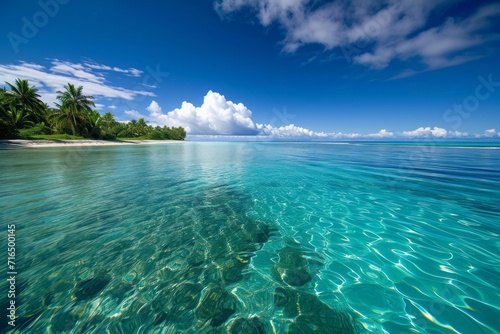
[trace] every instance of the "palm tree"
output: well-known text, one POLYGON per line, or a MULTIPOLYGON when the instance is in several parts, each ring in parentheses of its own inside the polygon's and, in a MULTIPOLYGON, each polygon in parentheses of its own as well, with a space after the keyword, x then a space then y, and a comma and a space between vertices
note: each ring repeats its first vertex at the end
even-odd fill
POLYGON ((29 118, 30 115, 23 110, 22 109, 18 109, 13 103, 5 113, 3 119, 6 125, 13 129, 20 129, 24 127, 26 125, 34 125, 34 124, 29 118))
POLYGON ((65 106, 59 106, 58 104, 59 108, 58 109, 54 109, 51 118, 51 123, 55 125, 59 132, 60 131, 70 130, 76 136, 76 126, 82 122, 80 115, 74 115, 69 107, 65 106))
POLYGON ((0 88, 0 108, 7 104, 7 102, 6 89, 4 88, 0 88))
POLYGON ((78 125, 77 119, 85 119, 84 113, 88 113, 91 111, 91 107, 96 107, 93 101, 94 97, 90 96, 82 95, 83 88, 84 87, 80 86, 76 88, 73 84, 69 83, 65 86, 65 92, 57 91, 58 95, 57 98, 62 104, 56 104, 61 110, 65 108, 65 113, 68 113, 69 119, 71 123, 71 128, 73 132, 73 135, 76 135, 76 130, 79 124, 78 125))
POLYGON ((1 120, 7 115, 5 114, 8 108, 7 98, 6 94, 6 90, 4 88, 0 88, 0 120, 1 120))
POLYGON ((103 134, 106 138, 110 138, 115 137, 118 124, 120 124, 114 119, 114 115, 110 112, 106 112, 101 118, 100 122, 102 135, 103 134))
POLYGON ((142 136, 146 135, 148 131, 148 126, 144 119, 145 118, 140 118, 137 123, 136 126, 137 132, 139 137, 142 136))
POLYGON ((115 119, 114 120, 114 115, 110 112, 106 112, 102 117, 101 123, 104 129, 108 130, 108 131, 113 128, 116 124, 117 123, 115 119))
POLYGON ((44 109, 44 103, 40 100, 40 96, 37 92, 37 89, 33 86, 29 86, 28 80, 16 79, 14 86, 12 83, 5 82, 10 88, 10 90, 4 93, 7 98, 9 103, 12 104, 12 103, 18 108, 22 110, 25 117, 29 117, 33 121, 39 122, 38 121, 42 120, 42 113, 44 109))
POLYGON ((52 109, 47 103, 43 103, 43 109, 40 113, 40 117, 42 122, 50 126, 51 115, 52 113, 52 109))
POLYGON ((133 119, 127 123, 127 128, 129 131, 131 135, 131 137, 139 137, 139 133, 137 127, 137 120, 133 119))
POLYGON ((101 133, 101 127, 103 118, 102 117, 98 111, 94 110, 90 111, 87 117, 87 124, 88 136, 94 138, 98 138, 102 136, 101 133))

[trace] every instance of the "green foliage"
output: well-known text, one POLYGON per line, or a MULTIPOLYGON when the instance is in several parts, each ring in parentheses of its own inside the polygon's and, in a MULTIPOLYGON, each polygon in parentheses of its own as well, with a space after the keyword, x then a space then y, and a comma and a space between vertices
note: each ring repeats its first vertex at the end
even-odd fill
POLYGON ((19 130, 19 136, 20 138, 29 139, 36 135, 50 135, 52 134, 52 130, 51 128, 47 126, 43 122, 38 124, 37 123, 34 127, 19 130))
POLYGON ((103 139, 114 139, 116 138, 119 131, 120 131, 120 125, 122 124, 115 121, 114 116, 111 112, 106 112, 105 114, 101 116, 100 123, 100 128, 101 134, 103 139))
POLYGON ((91 138, 96 139, 100 139, 102 138, 101 127, 101 122, 102 118, 99 112, 94 110, 88 112, 84 131, 83 132, 85 136, 91 138))
POLYGON ((125 125, 117 135, 118 138, 128 138, 156 140, 184 140, 186 136, 185 130, 181 127, 172 127, 162 126, 164 127, 156 126, 157 127, 149 126, 145 122, 142 118, 138 120, 140 121, 132 120, 125 125))
POLYGON ((9 83, 6 84, 10 87, 10 90, 0 89, 0 138, 16 138, 19 134, 19 130, 32 125, 36 122, 41 119, 40 115, 44 106, 40 100, 37 91, 34 87, 30 87, 27 80, 23 80, 17 79, 14 85, 9 83))
POLYGON ((163 140, 167 139, 164 132, 160 129, 157 127, 147 134, 147 138, 151 140, 163 140))
POLYGON ((5 91, 4 96, 5 102, 10 106, 10 110, 14 108, 22 113, 27 120, 33 123, 43 121, 43 112, 45 108, 44 103, 40 100, 40 96, 37 92, 37 89, 33 86, 30 87, 27 80, 16 79, 15 84, 7 83, 11 90, 5 91))
POLYGON ((22 128, 28 125, 33 125, 33 123, 30 119, 30 115, 22 109, 17 109, 13 103, 7 109, 4 114, 3 120, 6 125, 13 128, 17 130, 22 128))
POLYGON ((1 120, 0 121, 0 139, 6 139, 17 138, 18 136, 18 130, 9 126, 6 124, 1 120))
POLYGON ((63 123, 66 128, 70 128, 73 134, 73 135, 80 134, 88 134, 89 118, 92 111, 91 107, 95 105, 93 101, 94 97, 83 95, 83 86, 76 87, 72 84, 68 83, 65 87, 65 91, 58 91, 57 99, 60 101, 60 104, 56 104, 59 108, 59 112, 57 118, 59 121, 63 123))
POLYGON ((30 139, 53 140, 77 140, 86 139, 82 136, 75 136, 67 134, 53 134, 51 135, 34 135, 29 138, 30 139))

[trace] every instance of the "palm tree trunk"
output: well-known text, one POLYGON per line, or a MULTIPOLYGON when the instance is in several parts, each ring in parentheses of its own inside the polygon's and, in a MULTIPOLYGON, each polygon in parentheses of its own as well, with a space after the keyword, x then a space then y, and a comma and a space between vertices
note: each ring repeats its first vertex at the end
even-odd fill
POLYGON ((72 127, 73 135, 76 136, 76 119, 74 113, 75 112, 71 112, 73 120, 72 127))

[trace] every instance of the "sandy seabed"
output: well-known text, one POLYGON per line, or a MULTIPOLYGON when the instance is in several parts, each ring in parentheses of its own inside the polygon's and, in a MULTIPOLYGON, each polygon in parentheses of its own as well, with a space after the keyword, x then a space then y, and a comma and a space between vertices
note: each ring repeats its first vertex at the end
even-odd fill
POLYGON ((181 143, 185 141, 167 140, 115 140, 117 141, 109 140, 33 140, 13 139, 8 140, 0 140, 0 149, 7 148, 35 148, 58 147, 83 146, 107 146, 128 145, 151 144, 168 144, 181 143))

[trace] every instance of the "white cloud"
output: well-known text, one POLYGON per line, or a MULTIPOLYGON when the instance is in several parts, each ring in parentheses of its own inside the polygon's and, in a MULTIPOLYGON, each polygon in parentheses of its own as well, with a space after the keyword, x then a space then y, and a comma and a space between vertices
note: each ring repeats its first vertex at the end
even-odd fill
POLYGON ((400 137, 411 138, 462 138, 469 137, 469 133, 464 133, 457 131, 449 131, 443 128, 435 127, 434 128, 428 127, 421 127, 411 131, 405 131, 400 133, 400 137))
POLYGON ((408 59, 417 55, 428 68, 439 68, 457 65, 478 58, 478 56, 470 55, 460 55, 460 51, 466 50, 472 47, 482 44, 485 40, 476 32, 487 25, 487 22, 500 14, 500 6, 490 5, 479 10, 471 16, 463 20, 457 20, 449 17, 441 26, 431 28, 420 33, 414 37, 409 39, 403 40, 396 44, 392 42, 384 43, 379 44, 373 52, 368 52, 354 58, 356 62, 377 68, 385 68, 393 58, 408 59))
POLYGON ((373 138, 392 138, 394 137, 394 133, 386 130, 387 129, 382 129, 377 133, 368 135, 368 137, 373 138))
POLYGON ((70 76, 87 81, 97 83, 103 83, 105 80, 103 76, 99 74, 95 74, 91 72, 85 67, 81 64, 78 64, 56 60, 52 61, 52 66, 50 69, 51 72, 56 73, 60 73, 64 75, 70 76))
POLYGON ((155 117, 161 115, 161 112, 162 110, 158 103, 156 101, 152 101, 150 105, 145 109, 150 112, 151 115, 155 117))
POLYGON ((37 70, 41 70, 45 69, 45 67, 41 65, 32 63, 24 62, 20 62, 22 63, 24 67, 33 69, 37 70))
POLYGON ((448 131, 447 133, 447 137, 450 138, 465 138, 470 137, 468 133, 464 132, 454 131, 448 131))
POLYGON ((484 134, 484 137, 486 137, 490 138, 500 136, 500 133, 498 133, 497 134, 496 129, 488 129, 490 130, 486 130, 484 134))
POLYGON ((436 127, 433 128, 429 127, 421 127, 417 129, 412 131, 406 131, 402 132, 402 136, 405 137, 422 137, 426 138, 433 137, 444 137, 447 135, 447 131, 445 129, 436 127))
POLYGON ((93 63, 85 63, 84 65, 89 68, 94 69, 100 70, 113 71, 127 74, 128 75, 135 77, 140 77, 142 74, 144 72, 134 68, 126 69, 122 69, 118 67, 112 67, 105 65, 93 63))
POLYGON ((199 107, 196 107, 192 104, 186 101, 182 103, 181 107, 164 114, 156 101, 152 101, 147 110, 150 114, 146 118, 152 123, 156 124, 174 126, 183 126, 189 134, 195 134, 251 135, 257 133, 256 126, 252 120, 252 113, 245 105, 226 100, 224 96, 215 92, 209 91, 204 98, 203 104, 199 107))
MULTIPOLYGON (((444 22, 426 27, 430 21, 430 17, 452 2, 448 0, 422 1, 379 0, 342 0, 320 4, 314 0, 215 0, 215 7, 221 16, 228 15, 245 7, 253 9, 257 14, 261 25, 267 26, 274 22, 283 27, 286 34, 283 42, 285 51, 292 52, 307 44, 320 44, 328 51, 335 48, 356 63, 379 69, 385 68, 395 59, 405 61, 417 58, 429 69, 433 69, 456 65, 477 58, 481 55, 470 53, 472 47, 493 40, 491 35, 485 38, 484 29, 490 26, 500 15, 500 4, 493 3, 479 8, 476 12, 462 18, 447 18, 444 22)), ((406 71, 402 77, 417 73, 417 71, 406 71)))
POLYGON ((18 78, 27 79, 30 83, 38 88, 43 101, 50 104, 56 101, 57 91, 62 91, 67 83, 71 83, 77 86, 84 86, 84 94, 93 96, 97 99, 102 98, 110 98, 132 100, 137 96, 148 96, 152 97, 157 96, 151 91, 132 90, 123 87, 113 86, 106 82, 105 74, 99 72, 94 68, 90 67, 85 64, 66 62, 55 59, 51 61, 51 66, 47 67, 37 64, 22 62, 18 64, 0 64, 0 82, 8 82, 12 83, 18 78))
POLYGON ((115 105, 110 105, 109 104, 108 109, 114 110, 117 109, 117 106, 115 105))
POLYGON ((143 71, 137 70, 139 69, 131 68, 127 70, 130 75, 134 77, 140 77, 142 75, 143 71))
POLYGON ((296 126, 293 124, 288 125, 279 127, 274 127, 268 124, 257 124, 257 129, 259 130, 259 134, 262 135, 277 138, 308 138, 312 139, 327 138, 329 134, 322 132, 315 132, 311 130, 301 127, 296 126))
POLYGON ((128 110, 124 112, 126 114, 133 118, 131 119, 136 119, 136 120, 141 118, 145 118, 146 117, 137 111, 135 110, 128 110))

